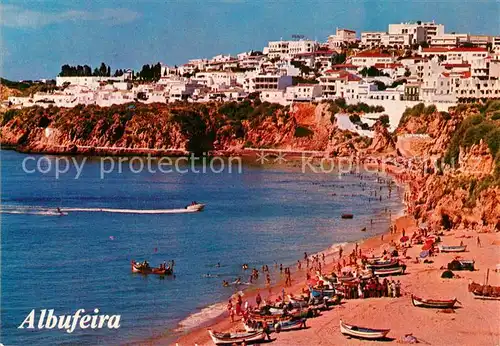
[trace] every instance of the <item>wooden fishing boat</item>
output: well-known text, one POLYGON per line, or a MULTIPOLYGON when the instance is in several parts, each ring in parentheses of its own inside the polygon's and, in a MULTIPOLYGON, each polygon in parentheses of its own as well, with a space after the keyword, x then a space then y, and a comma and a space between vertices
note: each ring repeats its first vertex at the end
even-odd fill
POLYGON ((375 263, 379 262, 383 260, 383 257, 381 256, 376 256, 378 257, 374 257, 368 258, 366 259, 367 263, 372 264, 377 264, 375 263))
POLYGON ((413 295, 411 296, 412 302, 412 304, 417 307, 432 308, 439 308, 444 309, 449 308, 453 308, 457 301, 457 299, 455 298, 451 300, 442 300, 426 299, 417 297, 413 295))
POLYGON ((285 316, 281 315, 261 315, 257 313, 251 313, 253 312, 249 313, 249 319, 251 319, 258 322, 262 322, 285 321, 290 320, 295 316, 290 314, 285 316))
POLYGON ((141 263, 138 263, 132 260, 131 265, 131 269, 133 273, 147 274, 166 275, 171 275, 173 274, 173 270, 169 267, 163 268, 157 268, 153 267, 145 266, 141 263))
POLYGON ((393 267, 395 268, 390 268, 374 269, 373 272, 374 275, 379 276, 399 275, 403 273, 405 268, 403 267, 393 267))
POLYGON ((390 329, 376 329, 356 326, 347 324, 340 320, 340 330, 342 334, 357 338, 373 340, 381 339, 385 338, 390 331, 390 329))
POLYGON ((473 260, 469 260, 455 259, 446 265, 449 270, 465 270, 474 271, 475 269, 475 261, 473 260))
MULTIPOLYGON (((302 319, 293 320, 279 321, 276 323, 272 323, 268 324, 270 332, 276 332, 276 328, 278 325, 279 331, 287 331, 300 329, 305 327, 305 323, 306 319, 302 317, 302 319)), ((245 330, 248 332, 253 332, 262 331, 262 325, 257 323, 258 326, 254 326, 247 322, 244 325, 245 330)))
POLYGON ((239 344, 243 342, 253 342, 262 341, 266 337, 266 333, 262 330, 257 331, 253 332, 240 332, 222 333, 209 330, 209 334, 213 341, 215 345, 231 345, 235 343, 239 344))
POLYGON ((293 308, 304 308, 308 306, 309 305, 307 301, 303 299, 301 299, 295 298, 290 295, 288 295, 289 302, 292 304, 293 308))
POLYGON ((310 292, 313 297, 317 298, 328 297, 332 297, 336 295, 337 293, 335 289, 320 289, 310 288, 310 292))
POLYGON ((483 285, 475 283, 476 282, 470 282, 468 286, 468 291, 472 293, 476 299, 499 300, 500 298, 500 286, 483 285))
POLYGON ((440 252, 462 252, 466 251, 466 245, 462 246, 451 246, 441 245, 437 248, 439 248, 440 252))
POLYGON ((346 214, 342 214, 341 217, 343 219, 353 219, 353 214, 344 213, 346 214))
POLYGON ((399 260, 395 259, 391 259, 391 260, 382 261, 378 261, 373 263, 367 264, 366 267, 370 269, 375 269, 390 268, 395 267, 399 265, 399 260))

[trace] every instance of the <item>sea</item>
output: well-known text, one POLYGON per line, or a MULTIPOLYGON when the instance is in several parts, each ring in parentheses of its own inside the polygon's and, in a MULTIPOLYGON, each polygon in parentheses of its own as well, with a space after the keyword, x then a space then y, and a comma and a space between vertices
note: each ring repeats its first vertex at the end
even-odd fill
POLYGON ((161 337, 171 341, 187 329, 198 326, 221 313, 225 302, 234 292, 264 284, 222 287, 223 279, 231 282, 240 276, 245 283, 250 275, 242 269, 243 262, 258 269, 265 263, 272 269, 274 282, 278 275, 275 263, 293 267, 305 252, 313 254, 331 247, 386 232, 391 219, 403 210, 398 188, 388 197, 386 185, 378 182, 378 178, 391 179, 382 173, 341 174, 303 171, 300 164, 262 164, 252 159, 244 160, 238 170, 201 170, 182 162, 178 172, 145 170, 145 158, 112 170, 108 164, 103 177, 103 158, 31 155, 3 149, 0 153, 1 165, 1 238, 0 343, 7 345, 107 345, 132 344, 161 337), (57 329, 18 329, 31 310, 54 309, 55 315, 71 315, 81 308, 92 314, 97 307, 101 314, 120 315, 120 329, 77 329, 71 333, 57 329), (175 260, 175 275, 166 277, 146 276, 131 273, 131 260, 147 261, 154 266, 169 260, 175 260), (202 212, 186 213, 182 209, 193 200, 207 205, 202 212), (341 219, 342 213, 353 213, 353 219, 341 219), (68 163, 67 172, 56 174, 55 167, 64 172, 64 163, 68 163), (64 215, 57 213, 59 207, 64 215))

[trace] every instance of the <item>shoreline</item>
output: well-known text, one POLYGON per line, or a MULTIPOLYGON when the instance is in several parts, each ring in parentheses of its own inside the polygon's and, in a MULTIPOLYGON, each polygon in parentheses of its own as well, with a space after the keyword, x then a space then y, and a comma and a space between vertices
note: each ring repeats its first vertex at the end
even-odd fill
MULTIPOLYGON (((174 328, 168 329, 165 331, 172 331, 178 335, 165 336, 161 336, 131 343, 135 344, 162 345, 166 344, 183 345, 199 345, 212 344, 211 340, 206 329, 225 330, 231 329, 232 325, 227 323, 228 317, 226 306, 227 302, 218 301, 205 307, 181 320, 174 328), (214 316, 194 327, 182 331, 182 323, 192 317, 200 314, 215 306, 222 308, 218 314, 214 316)), ((398 229, 409 227, 413 219, 406 214, 407 207, 404 197, 404 190, 407 186, 397 179, 397 174, 388 170, 378 170, 378 174, 382 173, 386 173, 389 178, 397 189, 403 189, 400 199, 401 207, 397 213, 391 216, 391 221, 388 222, 387 228, 383 231, 367 237, 363 237, 356 241, 337 243, 331 244, 326 248, 318 252, 309 254, 309 257, 324 253, 327 265, 323 268, 325 273, 333 270, 337 263, 335 259, 338 255, 340 248, 342 248, 344 254, 350 253, 355 247, 357 243, 364 253, 373 251, 375 247, 381 246, 391 240, 397 239, 391 236, 389 228, 397 223, 398 229)), ((255 287, 239 290, 239 292, 243 292, 244 301, 249 301, 250 305, 254 303, 256 295, 260 293, 263 299, 274 299, 281 294, 285 281, 283 277, 279 281, 274 283, 269 287, 255 287)), ((296 294, 300 293, 306 282, 305 277, 306 272, 303 267, 300 271, 296 268, 296 263, 292 263, 290 266, 292 273, 292 286, 285 290, 286 294, 296 294), (297 278, 297 274, 301 274, 301 278, 297 278)), ((358 165, 358 167, 378 167, 377 165, 368 163, 368 165, 358 165)), ((231 299, 238 293, 233 293, 231 299)), ((372 171, 367 171, 367 173, 375 173, 372 171)), ((376 220, 376 214, 372 216, 376 220)), ((235 323, 239 319, 235 318, 235 323)), ((251 155, 256 153, 247 153, 251 155)))
MULTIPOLYGON (((335 306, 330 310, 322 313, 320 317, 308 320, 308 329, 287 333, 273 334, 273 344, 280 345, 296 344, 300 345, 319 344, 328 339, 328 344, 349 344, 358 345, 370 342, 346 339, 338 330, 338 320, 344 317, 347 322, 375 328, 393 328, 396 324, 398 330, 405 329, 404 333, 390 333, 398 340, 406 334, 413 334, 422 342, 429 344, 429 340, 433 339, 434 343, 452 345, 456 344, 487 345, 496 345, 500 339, 500 330, 492 326, 500 325, 500 317, 494 301, 492 306, 482 306, 481 301, 475 300, 467 290, 468 279, 483 283, 480 278, 484 277, 485 267, 492 270, 500 260, 495 244, 500 244, 499 233, 487 233, 480 236, 489 240, 488 253, 484 254, 483 249, 464 253, 444 253, 432 258, 432 264, 415 263, 411 260, 402 259, 408 267, 406 275, 389 277, 390 279, 401 280, 402 286, 402 296, 398 298, 374 298, 345 300, 341 306, 335 306), (459 332, 459 337, 447 335, 443 339, 436 325, 436 311, 414 308, 409 299, 409 294, 416 294, 425 298, 448 299, 455 295, 461 301, 474 305, 472 313, 458 311, 467 322, 468 333, 459 332), (458 255, 468 259, 474 259, 480 269, 465 275, 455 272, 459 279, 454 279, 447 285, 440 276, 443 266, 458 255), (488 313, 498 323, 492 322, 481 337, 482 341, 477 340, 476 331, 483 315, 488 313), (415 326, 411 318, 403 317, 407 312, 415 316, 422 328, 427 328, 425 332, 415 326), (393 311, 383 319, 378 318, 380 313, 387 314, 387 310, 393 311), (327 335, 326 330, 336 330, 327 335), (323 336, 319 331, 326 332, 323 336), (452 290, 449 286, 455 286, 452 290)), ((205 323, 187 331, 173 341, 173 336, 149 339, 146 344, 155 345, 173 344, 177 346, 198 345, 213 345, 206 329, 213 329, 219 331, 242 330, 241 321, 230 322, 226 310, 218 316, 205 323)), ((418 229, 417 221, 408 212, 408 203, 403 192, 401 197, 403 206, 402 213, 392 220, 391 225, 396 225, 399 232, 391 234, 390 231, 363 239, 358 242, 363 253, 378 255, 393 241, 398 242, 403 228, 409 235, 418 229)), ((272 299, 281 294, 284 279, 268 289, 261 288, 244 295, 243 299, 253 305, 257 293, 261 293, 263 299, 272 299)), ((405 170, 394 167, 385 167, 384 172, 388 174, 395 183, 406 191, 410 186, 405 177, 405 170)), ((461 230, 453 230, 442 238, 473 238, 468 243, 473 243, 478 235, 475 231, 461 230)), ((297 279, 297 270, 292 273, 292 286, 285 289, 287 294, 300 293, 306 282, 305 278, 297 279)), ((331 264, 331 256, 335 255, 334 244, 319 253, 328 253, 324 272, 329 272, 335 265, 335 261, 331 264)), ((418 257, 421 246, 412 246, 408 251, 409 255, 408 259, 418 257)), ((351 241, 342 248, 346 254, 352 251, 356 243, 351 241)), ((490 285, 500 285, 499 275, 490 275, 490 285)), ((444 239, 444 243, 451 245, 466 240, 444 239)), ((458 320, 453 315, 449 318, 443 317, 449 325, 458 320)))
MULTIPOLYGON (((224 307, 222 314, 194 328, 185 331, 181 336, 177 337, 173 344, 181 346, 188 345, 212 345, 211 340, 206 330, 209 329, 224 331, 232 329, 240 322, 236 317, 234 323, 230 323, 227 312, 224 307)), ((352 252, 357 243, 364 253, 372 253, 377 248, 393 240, 397 239, 397 235, 385 232, 362 239, 356 242, 350 242, 337 244, 333 244, 324 250, 317 253, 311 253, 309 256, 325 253, 327 265, 323 268, 325 273, 333 270, 337 262, 331 262, 337 255, 341 246, 345 254, 352 252), (382 235, 384 240, 380 239, 382 235)), ((258 292, 265 299, 274 299, 281 295, 281 290, 284 286, 284 278, 269 288, 264 287, 252 289, 248 294, 246 289, 243 294, 244 301, 249 301, 252 305, 258 292)), ((285 294, 300 294, 302 289, 306 283, 304 275, 299 280, 296 274, 305 274, 305 270, 301 269, 300 271, 294 270, 292 276, 292 286, 285 289, 285 294)), ((414 220, 405 215, 395 217, 391 225, 397 224, 399 229, 403 228, 409 228, 414 220)), ((160 337, 147 340, 148 344, 153 345, 162 345, 166 342, 168 342, 174 337, 160 337)), ((223 304, 225 308, 226 303, 221 302, 212 305, 223 304)))

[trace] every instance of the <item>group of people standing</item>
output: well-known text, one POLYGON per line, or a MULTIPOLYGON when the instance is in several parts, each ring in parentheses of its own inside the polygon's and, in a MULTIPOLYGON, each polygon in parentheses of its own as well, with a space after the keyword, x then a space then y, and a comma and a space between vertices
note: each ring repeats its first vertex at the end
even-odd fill
POLYGON ((353 285, 345 284, 344 289, 345 299, 377 298, 385 297, 389 297, 396 298, 401 296, 401 285, 400 281, 389 280, 385 277, 382 281, 377 277, 366 280, 363 280, 353 285))

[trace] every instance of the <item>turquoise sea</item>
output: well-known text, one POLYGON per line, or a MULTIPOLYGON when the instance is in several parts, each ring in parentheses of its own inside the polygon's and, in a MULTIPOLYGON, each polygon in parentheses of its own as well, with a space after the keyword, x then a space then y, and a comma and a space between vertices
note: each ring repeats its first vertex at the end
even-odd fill
MULTIPOLYGON (((115 171, 100 179, 100 158, 76 157, 77 162, 85 162, 79 178, 75 179, 76 168, 72 167, 56 179, 53 167, 58 157, 50 156, 42 160, 40 166, 44 172, 25 173, 22 163, 29 155, 3 150, 1 154, 1 271, 0 342, 7 345, 112 345, 144 340, 164 335, 175 337, 179 322, 193 326, 210 316, 210 307, 217 302, 226 301, 236 288, 221 287, 222 280, 232 281, 240 275, 245 282, 248 275, 240 269, 243 262, 258 268, 266 263, 272 269, 274 262, 292 266, 305 252, 314 253, 336 244, 354 241, 385 231, 389 224, 389 211, 393 217, 402 209, 401 199, 395 189, 391 198, 387 198, 387 189, 382 189, 383 199, 381 203, 369 194, 380 191, 377 175, 364 173, 362 180, 356 175, 302 173, 297 167, 250 164, 243 165, 241 174, 234 172, 179 173, 139 172, 125 164, 121 173, 115 171), (102 314, 121 314, 121 327, 116 330, 77 330, 70 334, 60 330, 30 330, 17 328, 33 309, 54 309, 57 315, 74 314, 77 309, 92 311, 97 307, 102 314), (143 276, 131 273, 130 262, 147 259, 152 265, 175 259, 175 277, 143 276), (141 214, 141 210, 167 210, 181 208, 194 200, 206 203, 206 209, 201 213, 141 214), (100 213, 99 208, 128 209, 135 213, 100 213), (56 207, 80 209, 59 217, 54 211, 56 207), (341 213, 354 213, 354 220, 341 220, 341 213), (368 232, 360 232, 361 227, 368 227, 368 232), (217 277, 206 278, 207 273, 217 277)), ((41 155, 34 155, 27 168, 32 169, 41 155)))

